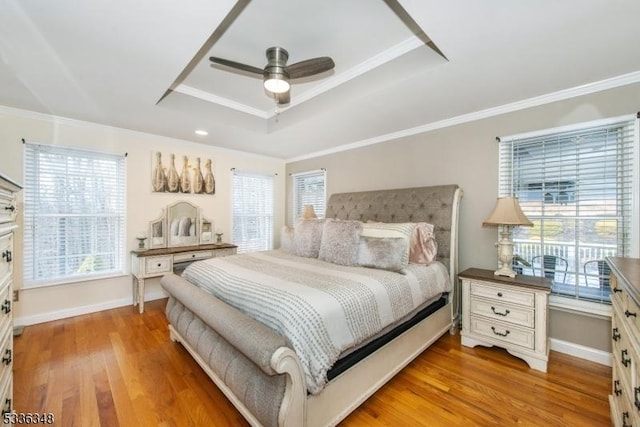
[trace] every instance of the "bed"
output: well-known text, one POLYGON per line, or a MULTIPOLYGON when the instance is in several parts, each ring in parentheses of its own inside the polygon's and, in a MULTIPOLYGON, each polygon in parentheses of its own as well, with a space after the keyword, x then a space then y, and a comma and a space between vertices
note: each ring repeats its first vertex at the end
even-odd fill
MULTIPOLYGON (((426 222, 433 225, 437 248, 437 262, 417 270, 406 268, 399 273, 342 264, 328 263, 325 259, 304 258, 280 251, 241 255, 193 264, 183 277, 171 274, 163 277, 161 284, 170 295, 166 310, 171 339, 181 343, 248 421, 253 425, 276 426, 321 426, 337 424, 445 332, 455 333, 459 318, 459 296, 457 280, 457 240, 458 214, 461 191, 457 185, 438 186, 335 194, 329 198, 325 215, 328 221, 397 224, 426 222), (321 333, 315 334, 305 354, 298 335, 309 335, 307 322, 314 322, 316 312, 301 311, 290 326, 282 326, 278 313, 289 309, 281 308, 278 302, 287 299, 287 293, 297 282, 300 271, 312 271, 314 286, 339 294, 343 304, 362 310, 367 305, 389 308, 375 315, 362 311, 331 323, 328 329, 347 331, 342 337, 329 339, 340 344, 329 349, 327 359, 314 359, 326 345, 321 333), (413 283, 413 295, 424 294, 424 299, 398 299, 387 303, 372 295, 370 304, 352 302, 343 287, 335 288, 333 281, 370 289, 386 286, 392 290, 407 283, 413 283), (447 282, 445 287, 428 292, 416 276, 431 275, 447 282), (249 307, 236 308, 237 300, 273 292, 270 302, 251 302, 249 307), (271 281, 269 291, 258 287, 260 280, 271 281), (368 323, 377 323, 367 336, 363 331, 368 323), (243 276, 254 265, 259 272, 243 276), (278 271, 281 276, 271 276, 272 271, 278 271)), ((296 297, 291 306, 304 306, 309 302, 296 297)), ((313 289, 311 301, 319 299, 317 289, 313 289)))

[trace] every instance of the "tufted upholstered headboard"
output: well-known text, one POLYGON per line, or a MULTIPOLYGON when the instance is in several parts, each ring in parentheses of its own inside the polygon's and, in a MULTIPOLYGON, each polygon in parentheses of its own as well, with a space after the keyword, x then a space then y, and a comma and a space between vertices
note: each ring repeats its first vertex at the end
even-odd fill
POLYGON ((435 229, 435 236, 438 243, 438 251, 437 260, 443 263, 448 269, 453 281, 456 281, 457 269, 458 214, 461 191, 458 185, 435 186, 345 193, 338 193, 330 196, 325 214, 326 218, 343 219, 353 219, 365 222, 369 220, 394 223, 405 222, 427 222, 433 224, 435 229))

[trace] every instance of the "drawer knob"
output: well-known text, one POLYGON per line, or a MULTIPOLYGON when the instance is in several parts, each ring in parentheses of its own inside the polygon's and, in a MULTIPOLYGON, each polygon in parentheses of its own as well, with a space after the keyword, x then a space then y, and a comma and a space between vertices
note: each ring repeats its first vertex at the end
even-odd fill
POLYGON ((15 207, 14 205, 9 205, 11 206, 5 206, 5 210, 7 210, 13 212, 14 212, 16 208, 15 207))
POLYGON ((194 254, 192 254, 192 258, 195 258, 197 256, 194 254))
POLYGON ((627 308, 624 313, 626 317, 637 317, 635 312, 630 312, 627 308))
POLYGON ((157 267, 161 267, 162 265, 163 264, 159 263, 158 262, 157 267))
POLYGON ((1 309, 5 314, 7 314, 11 312, 11 301, 7 299, 6 298, 2 304, 1 309))
POLYGON ((614 393, 616 396, 620 396, 622 393, 622 391, 620 387, 620 382, 619 380, 615 380, 614 383, 614 393))
POLYGON ((498 297, 502 297, 504 295, 500 292, 498 292, 497 295, 498 297))
POLYGON ((2 252, 2 258, 6 260, 6 262, 11 262, 12 260, 12 252, 9 250, 5 250, 7 251, 2 252))
POLYGON ((614 293, 618 293, 622 292, 622 290, 616 287, 613 288, 614 293))
POLYGON ((2 359, 2 363, 8 366, 11 364, 12 360, 12 350, 10 349, 6 349, 5 354, 5 355, 2 359))
POLYGON ((491 329, 495 335, 501 336, 504 337, 508 336, 510 333, 509 329, 508 331, 507 329, 504 333, 496 331, 495 327, 492 326, 491 329))
POLYGON ((612 339, 617 342, 621 337, 621 336, 617 327, 614 327, 612 331, 612 339))
POLYGON ((506 312, 500 312, 496 311, 495 307, 492 306, 491 309, 493 313, 499 316, 506 316, 511 312, 507 309, 504 311, 506 312))
POLYGON ((628 354, 628 350, 626 349, 622 350, 621 351, 621 358, 622 364, 626 367, 628 367, 631 361, 631 359, 626 357, 628 354))

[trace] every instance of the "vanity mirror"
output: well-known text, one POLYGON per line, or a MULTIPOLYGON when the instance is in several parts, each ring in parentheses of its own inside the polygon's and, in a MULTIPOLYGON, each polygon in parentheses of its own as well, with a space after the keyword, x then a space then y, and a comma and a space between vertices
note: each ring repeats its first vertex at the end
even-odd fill
POLYGON ((185 246, 193 246, 202 244, 213 243, 213 232, 214 228, 213 221, 200 216, 200 211, 199 207, 189 202, 183 201, 179 201, 168 205, 166 209, 163 209, 162 215, 149 223, 149 249, 178 247, 185 246))
POLYGON ((199 223, 200 219, 198 207, 188 202, 175 202, 167 207, 168 247, 189 246, 200 244, 198 236, 200 228, 199 223))

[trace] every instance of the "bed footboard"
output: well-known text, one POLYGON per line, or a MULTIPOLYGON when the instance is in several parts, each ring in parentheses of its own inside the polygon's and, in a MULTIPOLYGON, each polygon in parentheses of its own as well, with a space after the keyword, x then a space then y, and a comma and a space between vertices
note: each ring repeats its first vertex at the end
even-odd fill
POLYGON ((169 274, 160 281, 170 295, 166 310, 170 325, 171 338, 182 343, 199 364, 251 424, 269 426, 299 426, 304 425, 306 406, 306 386, 303 372, 297 357, 285 338, 258 322, 235 310, 213 296, 196 287, 177 275, 169 274))

